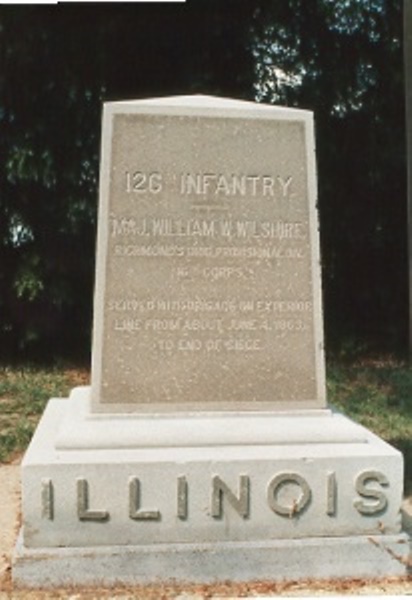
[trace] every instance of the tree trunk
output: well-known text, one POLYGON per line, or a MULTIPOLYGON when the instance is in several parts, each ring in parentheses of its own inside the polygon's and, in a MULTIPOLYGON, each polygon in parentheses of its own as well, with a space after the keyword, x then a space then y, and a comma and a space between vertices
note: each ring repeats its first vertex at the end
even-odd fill
POLYGON ((411 363, 412 361, 412 0, 404 0, 404 61, 405 81, 406 103, 406 128, 407 150, 407 191, 408 211, 409 233, 409 336, 409 355, 411 363))

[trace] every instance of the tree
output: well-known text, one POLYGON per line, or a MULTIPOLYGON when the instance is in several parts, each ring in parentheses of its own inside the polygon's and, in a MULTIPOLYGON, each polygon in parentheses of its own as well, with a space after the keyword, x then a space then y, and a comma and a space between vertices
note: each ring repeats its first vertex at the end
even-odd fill
POLYGON ((0 225, 0 281, 3 292, 0 302, 0 347, 7 355, 27 353, 34 355, 74 353, 90 346, 91 307, 93 278, 101 102, 105 100, 167 94, 205 92, 250 97, 253 93, 253 62, 246 40, 254 3, 241 6, 232 0, 221 5, 215 1, 198 0, 188 6, 128 5, 44 7, 0 7, 0 116, 1 120, 0 209, 3 218, 0 225))
POLYGON ((393 343, 407 330, 407 267, 402 54, 402 0, 287 0, 280 2, 225 0, 191 0, 183 4, 128 4, 0 7, 0 227, 0 348, 4 354, 56 355, 88 351, 90 344, 101 101, 200 92, 314 109, 317 128, 317 152, 319 171, 319 200, 327 339, 329 343, 343 334, 393 343))
POLYGON ((327 331, 329 341, 349 335, 376 342, 382 348, 406 341, 407 297, 407 268, 402 51, 402 7, 399 0, 334 0, 291 0, 285 3, 266 4, 256 34, 257 93, 262 100, 313 109, 317 126, 317 152, 319 175, 319 202, 327 331))

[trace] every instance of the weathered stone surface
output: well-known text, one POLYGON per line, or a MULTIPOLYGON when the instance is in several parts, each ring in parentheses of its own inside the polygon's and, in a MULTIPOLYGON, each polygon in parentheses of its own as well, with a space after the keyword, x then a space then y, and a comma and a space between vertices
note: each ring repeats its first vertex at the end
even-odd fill
POLYGON ((246 410, 324 407, 325 403, 313 130, 312 115, 309 111, 264 107, 251 103, 197 97, 108 104, 105 109, 104 123, 92 385, 94 411, 246 410))
MULTIPOLYGON (((24 461, 23 470, 23 537, 16 546, 13 574, 16 585, 37 587, 88 584, 105 585, 177 581, 186 582, 247 581, 261 579, 277 581, 316 578, 378 577, 405 574, 409 550, 408 538, 401 533, 399 509, 402 492, 402 459, 400 453, 364 429, 364 439, 357 442, 291 444, 211 447, 150 448, 110 450, 56 450, 55 438, 71 402, 62 399, 50 401, 24 461)), ((313 416, 323 424, 333 417, 313 416)))
POLYGON ((125 545, 230 541, 234 542, 331 536, 396 534, 400 532, 403 464, 401 454, 365 429, 345 418, 347 433, 339 442, 318 439, 317 431, 334 427, 333 415, 306 417, 307 436, 301 431, 301 441, 287 442, 286 438, 241 446, 236 442, 202 446, 202 442, 165 448, 149 447, 74 449, 56 449, 56 440, 61 422, 66 419, 71 403, 66 400, 55 400, 50 402, 23 464, 23 526, 25 547, 125 545))
POLYGON ((199 583, 269 581, 290 581, 326 579, 378 579, 405 575, 408 545, 405 535, 382 535, 378 537, 367 536, 314 538, 299 540, 275 540, 263 542, 243 542, 176 544, 155 544, 148 546, 72 548, 56 548, 28 549, 23 546, 20 539, 16 548, 16 562, 14 572, 15 583, 20 586, 39 587, 50 587, 80 585, 93 585, 108 586, 117 584, 168 583, 199 583))

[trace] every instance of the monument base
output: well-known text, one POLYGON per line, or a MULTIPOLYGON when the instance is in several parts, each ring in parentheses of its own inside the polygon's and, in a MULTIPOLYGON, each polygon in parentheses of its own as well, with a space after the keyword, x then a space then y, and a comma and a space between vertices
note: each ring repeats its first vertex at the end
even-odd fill
POLYGON ((340 538, 313 538, 298 540, 276 540, 265 542, 223 542, 210 544, 169 544, 76 548, 55 548, 29 549, 25 548, 20 537, 17 545, 13 576, 15 583, 22 587, 103 586, 167 583, 201 583, 267 581, 296 581, 310 579, 320 579, 379 578, 405 575, 405 559, 408 547, 407 536, 403 535, 374 537, 356 536, 340 538))
POLYGON ((300 413, 170 415, 149 416, 93 415, 89 413, 89 388, 79 388, 67 399, 50 400, 22 464, 22 532, 16 548, 13 570, 14 583, 21 586, 106 585, 118 583, 250 581, 260 579, 277 581, 316 578, 384 577, 405 575, 409 550, 408 537, 401 533, 400 511, 403 486, 403 455, 369 431, 333 411, 304 411, 300 413))

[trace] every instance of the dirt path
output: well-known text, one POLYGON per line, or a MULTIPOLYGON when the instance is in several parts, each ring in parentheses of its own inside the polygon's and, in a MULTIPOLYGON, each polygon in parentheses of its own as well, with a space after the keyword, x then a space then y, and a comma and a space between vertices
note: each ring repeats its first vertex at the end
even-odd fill
MULTIPOLYGON (((0 599, 31 600, 47 599, 86 600, 105 598, 115 598, 125 600, 157 600, 161 599, 196 600, 226 598, 285 596, 297 596, 366 595, 370 596, 381 595, 412 595, 412 576, 408 578, 385 579, 377 582, 365 581, 323 582, 316 581, 308 582, 277 584, 266 582, 257 582, 249 584, 235 584, 175 586, 137 586, 132 588, 124 587, 109 590, 101 589, 74 589, 54 590, 50 592, 42 591, 14 590, 11 581, 11 560, 20 520, 20 469, 19 460, 10 465, 0 466, 0 599)), ((404 503, 404 527, 412 535, 412 497, 404 503)))
POLYGON ((20 466, 18 464, 0 466, 0 496, 1 500, 0 507, 0 590, 2 581, 8 578, 9 574, 12 550, 14 546, 19 525, 20 487, 20 466))

